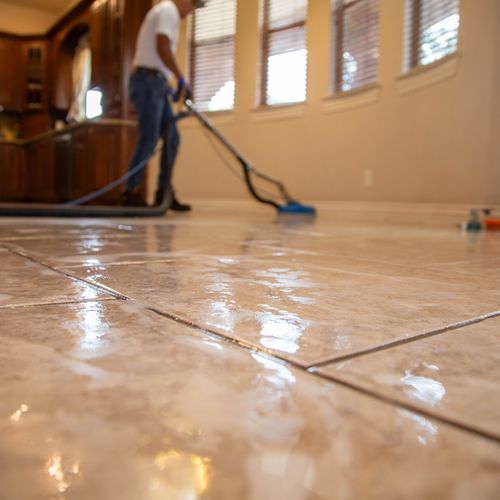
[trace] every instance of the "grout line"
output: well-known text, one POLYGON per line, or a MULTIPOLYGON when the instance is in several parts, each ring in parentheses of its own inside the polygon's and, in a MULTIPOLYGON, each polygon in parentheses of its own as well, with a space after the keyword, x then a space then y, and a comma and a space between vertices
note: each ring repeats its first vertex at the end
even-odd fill
MULTIPOLYGON (((143 303, 143 307, 147 310, 204 334, 221 339, 226 342, 241 348, 248 352, 260 354, 281 364, 291 365, 308 376, 342 386, 370 398, 397 408, 401 408, 458 429, 462 431, 500 443, 500 437, 476 427, 435 414, 419 407, 410 404, 367 389, 315 370, 320 364, 308 366, 287 358, 278 355, 266 349, 259 348, 250 343, 202 326, 173 314, 164 312, 143 303)), ((405 344, 421 338, 429 337, 441 333, 479 322, 500 315, 500 310, 480 317, 465 321, 411 338, 387 344, 381 348, 376 348, 364 351, 361 355, 379 350, 387 349, 391 346, 405 344)), ((81 278, 63 272, 20 252, 9 250, 15 253, 68 278, 77 281, 83 282, 97 289, 105 292, 123 301, 138 302, 104 285, 93 283, 81 278)), ((355 355, 349 355, 338 359, 342 359, 356 357, 355 355)))
POLYGON ((97 265, 98 266, 114 267, 126 265, 128 266, 133 265, 138 265, 154 263, 160 263, 174 261, 174 259, 168 258, 163 259, 141 260, 136 260, 113 262, 100 262, 97 264, 92 263, 92 264, 85 263, 83 264, 74 264, 68 265, 54 266, 53 269, 58 271, 62 270, 77 269, 85 269, 93 267, 97 265))
MULTIPOLYGON (((41 266, 67 278, 77 282, 82 282, 88 285, 92 288, 96 290, 103 291, 116 298, 120 299, 129 300, 129 297, 121 294, 110 288, 100 284, 96 284, 92 282, 77 276, 74 276, 58 269, 42 261, 37 260, 36 258, 19 250, 10 248, 9 251, 19 256, 31 261, 36 264, 41 266)), ((98 300, 96 298, 91 300, 98 300)))
POLYGON ((114 297, 95 297, 97 298, 92 298, 77 300, 67 300, 47 302, 19 303, 21 304, 10 304, 0 305, 0 310, 34 307, 47 306, 80 304, 84 303, 93 302, 98 302, 111 301, 118 300, 114 297))
POLYGON ((387 350, 424 339, 428 338, 476 324, 492 318, 500 316, 500 311, 494 311, 489 313, 446 326, 435 330, 430 331, 403 339, 399 339, 385 344, 341 356, 330 358, 307 366, 307 370, 314 372, 319 368, 330 364, 342 362, 357 358, 378 352, 387 350))
POLYGON ((180 317, 172 313, 165 312, 124 295, 105 285, 95 283, 83 278, 78 277, 53 267, 50 265, 37 260, 33 257, 22 252, 10 249, 12 252, 33 262, 68 278, 75 281, 82 282, 98 290, 109 294, 115 298, 125 301, 140 304, 143 308, 177 323, 211 336, 214 336, 234 345, 236 345, 248 351, 266 356, 282 364, 289 364, 305 372, 308 366, 297 361, 280 356, 267 349, 258 347, 251 343, 243 340, 235 338, 218 331, 205 327, 193 322, 180 317))
POLYGON ((280 356, 270 350, 256 346, 253 344, 244 340, 236 338, 218 331, 205 327, 191 321, 182 318, 171 313, 165 312, 150 306, 145 305, 144 307, 148 310, 182 325, 196 330, 201 333, 216 337, 250 352, 263 355, 281 364, 289 364, 302 371, 307 372, 307 366, 297 361, 280 356))
POLYGON ((322 379, 342 386, 371 398, 403 409, 450 426, 455 427, 470 434, 474 434, 493 441, 500 443, 500 436, 489 432, 474 426, 468 425, 454 419, 436 414, 423 408, 390 397, 367 389, 357 385, 320 372, 316 372, 306 371, 314 376, 322 379))

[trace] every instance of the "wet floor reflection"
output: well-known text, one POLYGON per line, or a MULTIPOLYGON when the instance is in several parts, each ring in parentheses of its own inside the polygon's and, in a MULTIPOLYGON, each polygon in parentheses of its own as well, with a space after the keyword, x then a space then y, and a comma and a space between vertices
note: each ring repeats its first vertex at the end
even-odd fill
MULTIPOLYGON (((440 413, 454 397, 451 379, 463 381, 436 356, 417 354, 430 363, 395 360, 397 350, 413 343, 387 344, 433 327, 432 317, 447 325, 462 312, 468 316, 495 303, 495 294, 484 294, 473 304, 458 293, 461 284, 451 280, 438 286, 398 275, 398 270, 389 266, 358 268, 353 260, 338 260, 337 248, 347 254, 407 262, 420 252, 413 240, 388 253, 401 234, 395 230, 389 239, 376 230, 345 229, 339 240, 336 226, 274 222, 262 217, 244 221, 218 218, 208 221, 168 216, 162 220, 132 222, 117 230, 129 233, 117 247, 103 232, 73 228, 76 240, 65 249, 79 247, 81 255, 48 254, 63 272, 57 276, 74 294, 60 293, 58 304, 29 304, 15 311, 1 307, 0 362, 0 408, 2 412, 0 450, 0 497, 57 500, 269 499, 304 500, 324 498, 444 498, 450 494, 470 498, 494 498, 499 486, 497 443, 444 421, 440 413), (391 362, 371 365, 343 381, 339 364, 336 383, 300 368, 348 351, 356 355, 345 361, 345 370, 386 354, 391 362), (71 262, 71 275, 112 288, 128 300, 100 294, 90 286, 68 278, 64 266, 71 262)), ((480 384, 494 394, 494 362, 487 366, 489 379, 471 369, 472 360, 484 359, 484 352, 458 349, 459 355, 451 363, 459 372, 466 363, 476 386, 480 384)), ((32 244, 30 250, 42 254, 57 245, 32 244)), ((478 429, 484 423, 483 409, 476 412, 478 429)), ((422 253, 433 254, 427 238, 422 253)), ((448 332, 435 336, 441 342, 448 332)), ((62 239, 69 235, 53 230, 62 239)))
POLYGON ((401 382, 403 385, 405 394, 415 401, 421 402, 434 407, 442 401, 446 394, 445 386, 440 382, 430 377, 414 375, 411 370, 406 370, 405 375, 401 378, 401 382))
POLYGON ((300 339, 309 324, 307 320, 300 318, 297 314, 275 308, 265 304, 259 306, 264 311, 256 313, 256 318, 260 326, 261 343, 264 347, 275 350, 292 354, 298 352, 300 348, 300 339))
POLYGON ((415 413, 410 412, 405 410, 397 410, 398 414, 406 418, 415 424, 416 430, 416 436, 418 441, 422 446, 426 446, 434 442, 439 433, 439 429, 437 425, 428 419, 415 413))
POLYGON ((237 303, 234 297, 233 281, 229 275, 225 273, 216 273, 210 273, 208 278, 209 282, 207 286, 207 292, 210 299, 208 309, 208 313, 207 324, 212 327, 219 328, 225 331, 230 332, 234 331, 237 319, 237 312, 238 308, 237 303))
POLYGON ((28 405, 24 404, 21 404, 19 408, 10 416, 10 420, 14 422, 19 422, 21 418, 29 409, 28 405))
POLYGON ((79 328, 81 332, 78 343, 79 349, 87 354, 91 354, 103 349, 107 342, 106 335, 110 328, 105 312, 106 305, 98 302, 81 304, 79 312, 79 328))
POLYGON ((150 489, 154 496, 153 498, 192 499, 200 498, 209 487, 213 472, 210 458, 173 449, 157 453, 154 459, 154 463, 158 472, 154 474, 150 481, 150 489))
MULTIPOLYGON (((79 461, 72 462, 68 463, 60 454, 54 453, 48 459, 45 467, 48 474, 55 484, 57 492, 61 494, 65 493, 70 488, 72 479, 76 476, 80 474, 80 465, 79 461)), ((65 497, 58 496, 58 499, 62 500, 65 497)))

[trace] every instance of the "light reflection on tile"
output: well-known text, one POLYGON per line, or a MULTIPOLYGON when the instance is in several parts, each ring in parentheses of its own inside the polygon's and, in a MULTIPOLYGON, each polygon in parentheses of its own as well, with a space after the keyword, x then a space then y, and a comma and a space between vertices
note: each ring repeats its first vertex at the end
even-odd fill
POLYGON ((462 423, 500 437, 500 401, 498 395, 500 380, 500 318, 491 318, 480 323, 407 344, 340 363, 333 363, 320 368, 321 372, 387 396, 424 408, 433 413, 462 423))
MULTIPOLYGON (((108 347, 97 356, 85 358, 77 346, 87 327, 80 322, 83 304, 43 306, 26 310, 25 332, 0 335, 0 451, 2 494, 8 498, 53 497, 63 494, 76 500, 92 498, 130 500, 140 498, 274 499, 335 498, 340 490, 343 498, 387 498, 395 493, 402 498, 438 498, 459 496, 464 491, 473 491, 476 498, 493 498, 500 485, 500 456, 498 444, 463 433, 448 426, 374 400, 326 382, 294 368, 206 336, 158 316, 134 304, 114 302, 99 304, 108 325, 108 347), (46 320, 43 330, 37 327, 37 309, 45 309, 46 320), (17 422, 9 417, 23 404, 29 408, 17 422)), ((0 311, 0 318, 15 321, 5 316, 13 311, 0 311)))
MULTIPOLYGON (((0 248, 0 466, 0 498, 156 500, 160 498, 255 499, 356 499, 363 498, 496 499, 500 490, 500 450, 498 441, 481 438, 427 417, 332 384, 285 363, 178 324, 146 309, 151 306, 305 365, 337 355, 353 352, 500 309, 500 234, 468 234, 457 231, 457 213, 391 211, 371 206, 362 211, 349 204, 312 220, 275 217, 262 207, 251 210, 232 205, 226 210, 198 203, 188 217, 109 220, 0 220, 0 243, 70 274, 102 283, 139 300, 122 302, 76 282, 0 248)), ((337 370, 350 383, 376 392, 498 436, 498 367, 496 334, 468 327, 429 340, 438 341, 470 330, 466 340, 430 346, 427 340, 325 368, 337 370)))
POLYGON ((23 257, 10 253, 2 255, 0 270, 0 307, 15 306, 38 303, 54 303, 68 301, 97 299, 110 297, 108 295, 87 284, 73 280, 23 257))
POLYGON ((404 392, 409 395, 410 398, 435 407, 446 395, 446 387, 440 382, 430 377, 415 376, 409 369, 401 379, 401 382, 405 388, 404 392))
POLYGON ((296 264, 287 273, 279 272, 279 279, 269 277, 276 275, 275 268, 269 268, 266 263, 255 260, 249 266, 241 262, 235 265, 219 264, 216 259, 192 257, 169 261, 122 267, 108 266, 73 270, 76 274, 95 283, 99 283, 165 312, 174 314, 263 348, 268 348, 279 354, 306 365, 341 356, 440 328, 496 311, 500 303, 500 288, 486 294, 472 293, 472 287, 446 283, 436 286, 425 281, 396 276, 334 271, 326 273, 311 269, 303 272, 307 279, 296 279, 301 266, 296 264))

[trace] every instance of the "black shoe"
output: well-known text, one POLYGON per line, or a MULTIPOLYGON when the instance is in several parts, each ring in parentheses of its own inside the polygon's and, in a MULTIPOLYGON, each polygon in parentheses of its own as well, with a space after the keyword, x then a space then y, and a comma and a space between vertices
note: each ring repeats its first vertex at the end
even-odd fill
POLYGON ((139 207, 148 207, 148 205, 139 193, 135 191, 124 191, 120 196, 120 204, 124 206, 139 207))
POLYGON ((157 190, 155 196, 155 206, 158 206, 162 204, 163 203, 164 195, 164 190, 157 190))
POLYGON ((188 204, 184 204, 178 201, 174 194, 172 198, 172 200, 171 204, 169 208, 174 211, 185 212, 190 211, 192 207, 188 204))

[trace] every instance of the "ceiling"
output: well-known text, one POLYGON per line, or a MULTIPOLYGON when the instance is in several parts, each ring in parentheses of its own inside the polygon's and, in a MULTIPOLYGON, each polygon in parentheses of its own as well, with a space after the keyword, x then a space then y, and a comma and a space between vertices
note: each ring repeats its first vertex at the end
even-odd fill
POLYGON ((24 6, 54 14, 56 15, 61 14, 67 10, 69 6, 76 3, 75 0, 2 0, 3 3, 10 3, 14 4, 18 6, 24 6))

